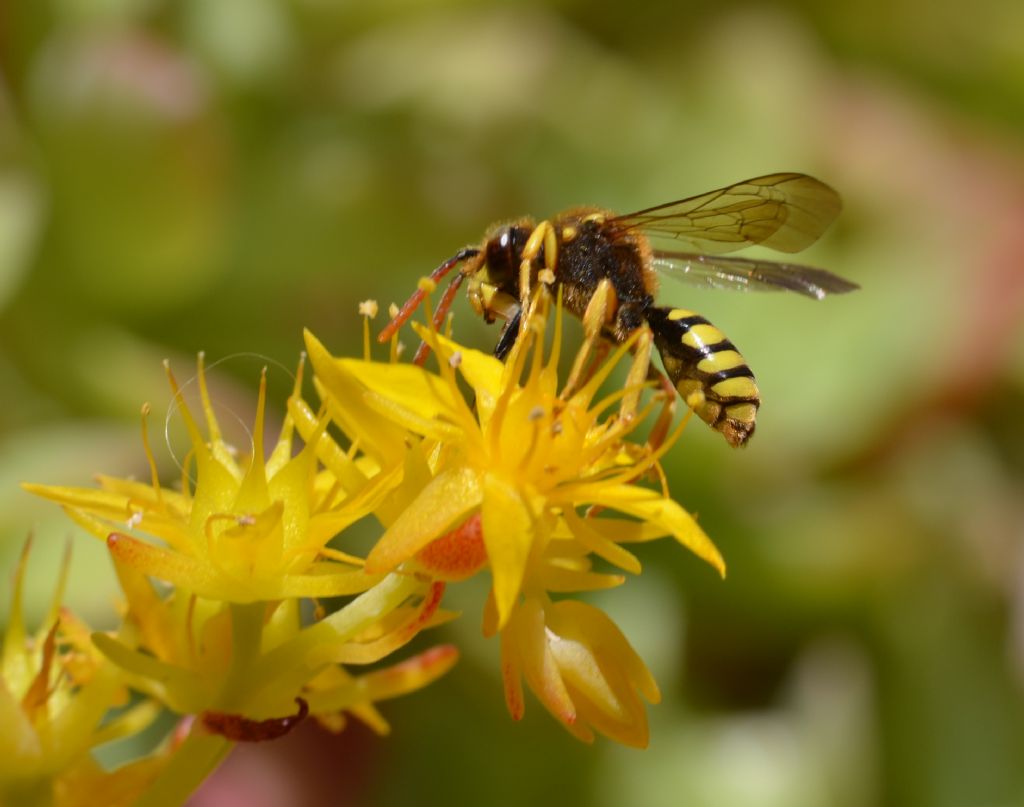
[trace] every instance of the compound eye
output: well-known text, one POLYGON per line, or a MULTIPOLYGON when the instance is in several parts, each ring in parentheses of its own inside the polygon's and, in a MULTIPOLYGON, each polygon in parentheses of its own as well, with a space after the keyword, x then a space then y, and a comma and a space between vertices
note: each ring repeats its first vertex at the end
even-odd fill
POLYGON ((519 260, 518 249, 522 247, 517 242, 516 234, 513 227, 505 227, 493 236, 486 248, 486 259, 489 281, 494 285, 500 287, 512 282, 519 260))

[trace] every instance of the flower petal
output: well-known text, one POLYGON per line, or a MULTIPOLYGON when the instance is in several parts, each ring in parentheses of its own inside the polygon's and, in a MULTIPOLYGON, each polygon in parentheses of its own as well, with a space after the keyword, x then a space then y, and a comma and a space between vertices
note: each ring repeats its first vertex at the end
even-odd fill
POLYGON ((483 497, 477 473, 469 468, 460 468, 442 472, 432 480, 391 525, 370 553, 366 563, 366 572, 379 573, 389 571, 447 531, 481 503, 483 497))
POLYGON ((336 359, 337 366, 359 380, 367 389, 393 404, 398 409, 417 415, 425 421, 441 418, 448 421, 455 420, 458 412, 465 409, 466 405, 458 389, 451 386, 443 378, 416 365, 406 364, 390 364, 352 359, 336 359))
POLYGON ((312 333, 307 330, 305 336, 307 351, 316 374, 317 385, 327 406, 332 418, 351 439, 358 440, 363 449, 385 465, 390 465, 405 452, 404 431, 381 416, 365 403, 362 396, 366 388, 352 373, 345 369, 328 352, 312 333))
POLYGON ((639 560, 631 553, 592 528, 595 519, 581 519, 572 508, 566 508, 563 512, 563 516, 567 525, 576 539, 587 549, 611 563, 633 574, 640 574, 642 570, 639 560))
POLYGON ((485 474, 483 480, 482 522, 484 541, 491 569, 499 629, 505 625, 518 597, 531 547, 534 530, 533 520, 527 506, 516 487, 494 474, 485 474))
POLYGON ((593 503, 620 511, 652 523, 669 533, 679 542, 715 568, 724 577, 726 572, 724 560, 717 549, 692 516, 676 502, 650 489, 628 484, 592 484, 569 486, 559 493, 560 498, 568 498, 571 504, 593 503))

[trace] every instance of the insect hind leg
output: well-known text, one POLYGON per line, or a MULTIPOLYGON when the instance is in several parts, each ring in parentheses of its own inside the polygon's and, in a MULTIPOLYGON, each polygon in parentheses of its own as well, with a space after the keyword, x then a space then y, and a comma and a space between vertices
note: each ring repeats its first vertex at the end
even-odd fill
POLYGON ((700 315, 685 309, 672 309, 651 306, 647 313, 665 369, 673 385, 690 408, 703 420, 722 434, 733 447, 744 446, 755 430, 757 413, 760 403, 760 396, 753 374, 740 353, 724 334, 700 315))
POLYGON ((598 284, 588 303, 583 315, 584 341, 576 356, 574 363, 560 397, 566 401, 582 384, 586 383, 589 375, 587 371, 588 361, 598 345, 602 342, 608 326, 614 320, 618 307, 618 300, 614 287, 608 279, 604 278, 598 284))

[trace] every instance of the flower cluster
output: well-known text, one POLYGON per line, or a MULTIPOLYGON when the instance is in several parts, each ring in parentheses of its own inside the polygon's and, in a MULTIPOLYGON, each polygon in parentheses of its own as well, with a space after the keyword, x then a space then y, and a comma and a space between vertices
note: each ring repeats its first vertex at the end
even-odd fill
MULTIPOLYGON (((652 446, 637 435, 656 405, 638 409, 651 335, 644 331, 568 385, 559 381, 561 308, 539 292, 506 362, 454 342, 430 324, 415 329, 436 357, 437 370, 399 362, 396 341, 384 362, 369 356, 369 320, 376 306, 364 306, 367 349, 361 359, 335 357, 309 332, 305 338, 320 404, 312 407, 303 397, 301 364, 276 445, 264 451, 265 377, 261 382, 250 453, 240 458, 224 439, 213 410, 201 355, 197 374, 203 429, 168 368, 168 377, 191 443, 178 490, 160 484, 143 420, 143 442, 152 473, 149 483, 101 476, 98 489, 26 485, 28 490, 59 503, 73 520, 108 546, 123 592, 122 624, 114 633, 91 633, 65 616, 53 617, 33 646, 37 673, 4 671, 11 703, 40 712, 43 692, 56 697, 57 634, 78 651, 73 681, 79 699, 103 680, 109 707, 131 690, 142 705, 98 732, 109 734, 138 728, 159 704, 183 718, 177 739, 131 769, 136 793, 160 792, 161 803, 182 802, 236 742, 274 739, 308 716, 337 731, 351 715, 383 733, 388 728, 375 703, 422 687, 451 668, 457 652, 445 644, 382 667, 378 665, 423 631, 452 617, 440 607, 446 586, 487 573, 492 587, 482 610, 485 635, 499 635, 505 699, 514 719, 525 713, 523 682, 570 732, 589 743, 597 732, 632 746, 648 744, 645 702, 657 703, 659 690, 641 659, 609 617, 574 595, 619 585, 642 568, 628 545, 669 535, 724 574, 722 558, 692 517, 670 497, 658 462, 680 432, 652 446), (344 551, 344 530, 367 516, 381 524, 381 535, 365 559, 344 551), (304 619, 301 600, 346 598, 335 612, 304 619), (609 372, 631 356, 626 389, 602 394, 609 372)), ((52 783, 60 766, 76 776, 66 757, 46 753, 52 783)), ((96 727, 82 719, 83 739, 96 727)))
POLYGON ((26 632, 22 606, 25 575, 31 542, 27 541, 15 573, 9 619, 3 639, 0 660, 0 804, 27 805, 56 803, 66 807, 101 803, 114 805, 129 804, 156 779, 168 759, 166 749, 109 773, 103 770, 90 755, 92 747, 136 733, 146 727, 158 714, 157 704, 145 699, 128 707, 129 693, 115 665, 108 662, 90 641, 88 627, 60 605, 71 554, 67 551, 48 612, 35 633, 26 632), (115 717, 106 719, 111 706, 123 707, 115 717))
MULTIPOLYGON (((649 672, 612 621, 591 605, 552 596, 617 586, 626 578, 593 570, 595 557, 632 575, 641 572, 640 562, 624 545, 669 535, 724 573, 723 559, 692 517, 662 489, 643 486, 638 481, 659 471, 658 460, 674 439, 655 448, 633 439, 646 413, 633 411, 630 381, 625 389, 599 399, 601 386, 618 361, 637 349, 629 377, 632 384, 643 384, 646 372, 642 330, 577 389, 559 387, 558 366, 562 339, 560 307, 552 318, 550 297, 539 294, 507 362, 458 345, 426 326, 416 330, 437 357, 437 373, 410 365, 331 357, 320 342, 307 332, 307 349, 328 410, 354 443, 364 444, 391 430, 396 451, 378 453, 377 461, 400 477, 390 497, 392 509, 378 514, 386 529, 366 559, 366 572, 382 574, 404 571, 442 581, 459 580, 486 568, 493 582, 484 620, 485 634, 500 633, 506 702, 515 719, 523 715, 522 678, 550 711, 576 736, 590 742, 594 729, 628 745, 647 745, 646 713, 638 694, 655 703, 659 692, 649 672), (555 319, 551 350, 545 352, 545 331, 555 319)), ((311 432, 317 426, 310 409, 296 414, 299 427, 311 432)))

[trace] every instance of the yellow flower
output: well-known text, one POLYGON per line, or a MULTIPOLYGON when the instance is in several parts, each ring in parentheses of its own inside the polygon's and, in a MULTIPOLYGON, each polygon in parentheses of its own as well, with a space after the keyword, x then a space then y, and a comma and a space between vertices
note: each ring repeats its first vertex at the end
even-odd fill
MULTIPOLYGON (((425 483, 390 525, 367 558, 366 571, 382 573, 392 570, 479 514, 479 527, 492 576, 499 628, 505 625, 523 589, 529 567, 539 564, 555 530, 565 526, 579 544, 632 571, 640 571, 636 558, 591 526, 601 520, 580 518, 575 511, 581 507, 615 510, 636 518, 672 536, 724 573, 723 559, 693 518, 663 492, 637 485, 635 481, 653 469, 671 441, 657 451, 626 441, 645 414, 608 415, 610 408, 630 390, 595 401, 603 381, 632 345, 624 345, 581 389, 559 396, 557 375, 561 322, 557 322, 553 349, 545 361, 543 347, 547 308, 542 297, 506 364, 486 354, 461 347, 428 329, 419 331, 438 356, 439 373, 431 373, 417 366, 334 358, 307 332, 307 349, 332 413, 350 406, 367 407, 429 441, 417 454, 425 483), (475 412, 463 398, 456 371, 475 393, 475 412)), ((633 341, 651 338, 646 332, 639 332, 633 341)))
MULTIPOLYGON (((485 634, 501 633, 507 705, 515 718, 523 716, 522 676, 545 705, 574 735, 589 742, 596 730, 628 745, 645 746, 648 734, 643 698, 656 703, 659 693, 649 672, 610 619, 595 608, 568 599, 554 604, 549 595, 618 586, 626 578, 593 570, 595 557, 636 575, 641 562, 623 545, 670 535, 724 574, 723 559, 693 518, 663 490, 642 486, 638 481, 652 474, 662 476, 658 462, 679 432, 656 450, 631 438, 652 408, 635 411, 640 387, 644 384, 651 336, 641 330, 578 389, 559 389, 560 308, 551 351, 545 356, 544 339, 550 308, 546 295, 539 296, 506 363, 459 345, 429 327, 416 330, 437 356, 439 370, 432 373, 418 366, 334 358, 309 332, 306 336, 307 348, 327 410, 352 441, 361 445, 370 437, 352 430, 372 416, 416 436, 403 451, 374 449, 374 458, 391 471, 392 489, 385 509, 374 510, 386 530, 366 559, 368 572, 410 571, 444 581, 459 581, 489 567, 493 586, 484 615, 485 634), (632 348, 636 353, 625 389, 601 399, 598 392, 612 369, 632 348), (461 384, 471 390, 472 405, 466 401, 461 384)), ((309 432, 316 424, 309 410, 295 413, 300 431, 309 432)))
POLYGON ((61 807, 99 803, 119 805, 132 803, 157 775, 167 760, 161 753, 109 772, 103 769, 90 754, 97 745, 134 734, 146 727, 158 713, 158 706, 147 700, 106 720, 110 708, 126 704, 128 695, 118 668, 104 660, 88 642, 88 629, 60 606, 70 556, 66 556, 48 615, 33 636, 26 635, 22 614, 22 592, 30 543, 26 545, 15 575, 10 617, 3 640, 0 682, 0 805, 56 804, 61 807))
POLYGON ((600 609, 572 600, 543 604, 537 599, 528 599, 516 609, 502 636, 502 669, 507 705, 514 719, 520 719, 524 711, 521 678, 525 677, 531 689, 574 736, 586 742, 592 742, 596 730, 626 745, 644 748, 648 742, 648 729, 645 709, 640 696, 652 703, 660 702, 660 693, 650 672, 613 622, 600 609))
MULTIPOLYGON (((61 503, 74 520, 108 544, 127 601, 123 624, 116 634, 93 633, 92 644, 122 672, 124 681, 183 715, 196 716, 191 730, 151 789, 180 802, 226 754, 232 742, 273 739, 287 732, 308 714, 337 731, 350 713, 383 734, 388 726, 373 704, 425 686, 452 666, 458 653, 447 645, 360 676, 340 665, 373 665, 405 645, 422 630, 450 617, 439 610, 444 584, 404 574, 366 574, 360 560, 325 545, 340 531, 378 506, 395 484, 374 458, 343 452, 326 432, 327 417, 314 418, 304 447, 292 457, 293 419, 287 416, 273 453, 265 460, 262 434, 267 380, 261 379, 251 455, 239 463, 223 439, 209 399, 201 356, 197 380, 209 438, 204 438, 169 371, 169 378, 191 439, 196 482, 185 480, 181 493, 160 486, 143 424, 143 441, 153 476, 150 484, 101 476, 101 490, 25 485, 28 490, 61 503), (311 626, 303 626, 298 598, 360 595, 311 626), (150 578, 172 584, 160 591, 150 578)), ((292 396, 298 399, 302 367, 292 396)))
MULTIPOLYGON (((327 420, 322 421, 302 450, 292 457, 293 422, 286 416, 279 439, 269 459, 264 460, 263 433, 266 390, 265 373, 261 380, 251 454, 240 463, 224 441, 210 402, 201 355, 197 374, 209 439, 203 437, 168 367, 168 376, 190 436, 196 473, 194 488, 186 477, 181 493, 160 486, 144 428, 143 439, 152 472, 151 484, 100 475, 101 490, 25 484, 27 490, 62 504, 73 519, 108 544, 115 558, 146 573, 205 598, 240 603, 276 600, 291 597, 327 597, 358 593, 379 581, 379 576, 367 575, 347 557, 324 547, 333 536, 371 510, 384 478, 371 483, 365 474, 357 480, 358 489, 347 487, 329 473, 317 470, 317 447, 327 420), (140 533, 154 537, 159 544, 137 538, 140 533)), ((294 395, 301 384, 301 365, 294 395)))
POLYGON ((388 725, 372 706, 374 701, 419 689, 445 672, 455 660, 454 650, 444 648, 403 664, 406 671, 417 665, 418 676, 405 675, 403 690, 391 683, 379 693, 374 685, 381 680, 381 670, 356 678, 336 664, 373 664, 403 646, 423 628, 448 618, 438 611, 441 584, 430 584, 408 576, 388 576, 370 590, 312 626, 302 628, 298 602, 292 598, 275 604, 232 607, 177 591, 162 597, 142 572, 115 557, 115 567, 128 603, 119 635, 93 634, 94 643, 126 672, 127 682, 182 714, 227 713, 255 721, 289 716, 295 709, 296 697, 305 700, 311 715, 332 727, 341 728, 341 711, 349 711, 383 734, 388 725))

